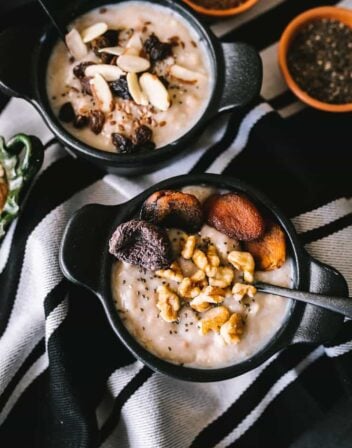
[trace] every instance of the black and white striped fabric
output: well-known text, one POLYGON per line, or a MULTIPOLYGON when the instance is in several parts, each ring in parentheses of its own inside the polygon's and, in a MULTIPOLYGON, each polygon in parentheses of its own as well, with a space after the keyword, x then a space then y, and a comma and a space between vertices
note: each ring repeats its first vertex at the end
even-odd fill
MULTIPOLYGON (((5 448, 30 447, 61 448, 170 448, 351 447, 352 405, 345 401, 352 396, 352 321, 346 321, 339 336, 326 347, 315 347, 299 344, 277 354, 256 369, 240 377, 219 383, 203 384, 181 382, 153 372, 134 359, 114 335, 96 298, 86 291, 70 284, 64 279, 58 265, 58 249, 65 225, 73 212, 86 203, 115 204, 127 200, 151 185, 170 176, 192 172, 224 173, 241 178, 259 188, 277 202, 293 221, 307 249, 314 257, 335 267, 344 274, 352 291, 352 245, 351 114, 326 114, 306 108, 289 93, 279 73, 276 56, 278 39, 286 24, 298 13, 316 5, 315 0, 261 0, 257 7, 242 16, 212 25, 213 30, 226 41, 241 40, 252 43, 262 54, 264 65, 264 82, 261 98, 244 111, 226 115, 216 120, 184 158, 159 172, 131 179, 108 175, 69 156, 52 137, 37 113, 22 100, 11 99, 0 115, 0 134, 9 137, 19 131, 38 135, 47 145, 44 165, 36 180, 20 217, 12 226, 0 248, 0 447, 5 448), (342 403, 344 420, 338 424, 333 418, 334 411, 342 403)), ((319 4, 336 4, 331 0, 321 0, 319 4)), ((352 1, 344 1, 344 5, 352 8, 352 1)))

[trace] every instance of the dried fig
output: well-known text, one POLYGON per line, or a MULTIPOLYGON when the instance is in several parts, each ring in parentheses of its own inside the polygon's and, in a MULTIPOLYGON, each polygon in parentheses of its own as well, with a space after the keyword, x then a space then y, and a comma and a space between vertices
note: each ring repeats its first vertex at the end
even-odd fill
POLYGON ((171 245, 166 231, 148 222, 140 220, 132 220, 118 226, 111 238, 109 244, 109 252, 121 261, 140 266, 146 269, 156 271, 154 270, 163 269, 169 267, 172 261, 172 256, 171 245))
POLYGON ((266 223, 266 232, 261 238, 251 241, 247 241, 244 246, 247 251, 251 253, 255 261, 257 270, 270 271, 281 267, 284 263, 286 259, 286 243, 285 234, 280 225, 272 221, 266 223))
POLYGON ((247 241, 259 238, 264 234, 265 228, 264 220, 261 214, 255 205, 244 195, 236 193, 227 193, 222 195, 218 194, 211 196, 204 205, 206 220, 208 224, 229 237, 237 239, 241 241, 247 241))
POLYGON ((199 231, 203 223, 203 214, 200 202, 195 196, 177 191, 169 190, 162 190, 152 194, 143 204, 141 212, 141 218, 151 222, 169 227, 174 227, 179 228, 191 233, 195 233, 199 231))

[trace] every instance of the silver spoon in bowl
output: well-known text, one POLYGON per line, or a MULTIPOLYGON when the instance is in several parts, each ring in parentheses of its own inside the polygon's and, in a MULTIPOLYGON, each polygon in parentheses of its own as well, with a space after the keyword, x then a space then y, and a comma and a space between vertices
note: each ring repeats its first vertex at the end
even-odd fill
POLYGON ((352 298, 347 297, 337 297, 320 294, 289 289, 260 282, 255 282, 254 285, 260 293, 261 292, 276 295, 307 303, 327 309, 336 312, 352 319, 352 298))
POLYGON ((65 42, 65 35, 67 34, 67 30, 65 25, 62 22, 59 16, 58 11, 58 2, 54 0, 38 0, 43 9, 58 32, 59 35, 61 39, 65 42))

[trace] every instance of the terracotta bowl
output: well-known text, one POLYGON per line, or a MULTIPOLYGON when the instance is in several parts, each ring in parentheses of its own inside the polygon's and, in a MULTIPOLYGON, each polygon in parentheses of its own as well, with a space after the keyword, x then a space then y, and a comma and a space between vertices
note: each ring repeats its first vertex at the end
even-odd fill
POLYGON ((281 37, 279 44, 279 64, 287 85, 298 98, 305 103, 317 109, 330 112, 348 112, 352 111, 352 103, 342 104, 332 104, 323 102, 316 99, 307 94, 294 80, 289 71, 287 64, 287 55, 291 44, 299 29, 301 28, 307 23, 317 19, 327 18, 339 20, 352 28, 352 11, 347 9, 335 7, 317 7, 303 13, 296 17, 286 28, 281 37))
POLYGON ((191 0, 182 0, 194 10, 203 15, 214 17, 225 17, 234 16, 246 11, 254 6, 259 0, 248 0, 244 3, 239 6, 231 8, 223 9, 211 9, 203 7, 195 3, 191 0))

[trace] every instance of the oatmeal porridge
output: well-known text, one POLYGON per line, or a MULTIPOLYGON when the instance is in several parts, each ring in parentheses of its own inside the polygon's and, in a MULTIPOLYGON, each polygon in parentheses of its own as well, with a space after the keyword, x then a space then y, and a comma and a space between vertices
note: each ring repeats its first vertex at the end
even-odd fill
POLYGON ((254 204, 245 196, 235 193, 220 192, 205 186, 191 186, 179 191, 165 190, 154 193, 143 205, 140 218, 119 225, 110 241, 110 252, 118 258, 112 268, 112 291, 117 311, 128 331, 148 350, 157 356, 172 363, 199 368, 216 368, 228 366, 245 360, 263 347, 279 329, 288 312, 287 299, 257 292, 253 282, 259 280, 285 287, 292 286, 292 266, 286 255, 285 235, 278 224, 264 218, 254 204))
POLYGON ((200 37, 180 15, 168 8, 147 3, 131 1, 93 10, 75 20, 70 26, 70 31, 66 37, 66 47, 62 41, 56 45, 50 58, 47 73, 47 90, 52 109, 68 132, 83 142, 98 149, 125 154, 160 148, 178 139, 193 127, 203 114, 209 102, 213 79, 209 55, 200 37))

